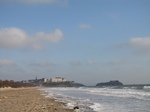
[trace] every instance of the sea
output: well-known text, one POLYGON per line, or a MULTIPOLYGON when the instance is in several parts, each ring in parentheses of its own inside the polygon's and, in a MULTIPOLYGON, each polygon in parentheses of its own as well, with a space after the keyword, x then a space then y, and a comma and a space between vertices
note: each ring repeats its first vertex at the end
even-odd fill
POLYGON ((52 97, 56 99, 58 101, 66 103, 66 108, 70 108, 72 109, 76 106, 78 106, 80 108, 80 112, 150 112, 150 84, 149 86, 141 85, 126 85, 128 86, 102 87, 66 87, 46 88, 42 88, 41 90, 45 92, 46 97, 52 97))

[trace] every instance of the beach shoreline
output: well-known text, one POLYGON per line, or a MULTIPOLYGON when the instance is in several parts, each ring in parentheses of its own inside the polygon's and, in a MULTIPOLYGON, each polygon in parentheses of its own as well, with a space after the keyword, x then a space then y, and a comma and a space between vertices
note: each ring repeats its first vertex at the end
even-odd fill
POLYGON ((37 87, 31 87, 27 88, 8 88, 0 89, 0 112, 73 112, 73 109, 69 109, 65 108, 65 103, 56 101, 54 100, 56 99, 52 98, 46 97, 44 91, 38 90, 41 88, 37 87))

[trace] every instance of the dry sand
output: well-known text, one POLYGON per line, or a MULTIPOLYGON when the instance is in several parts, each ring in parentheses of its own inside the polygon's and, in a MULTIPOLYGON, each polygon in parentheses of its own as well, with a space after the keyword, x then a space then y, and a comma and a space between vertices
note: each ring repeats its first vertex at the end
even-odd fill
POLYGON ((52 98, 48 98, 44 96, 42 91, 41 91, 36 88, 21 88, 19 89, 0 89, 0 112, 73 112, 73 109, 68 109, 64 108, 64 106, 65 104, 61 102, 57 102, 52 98))

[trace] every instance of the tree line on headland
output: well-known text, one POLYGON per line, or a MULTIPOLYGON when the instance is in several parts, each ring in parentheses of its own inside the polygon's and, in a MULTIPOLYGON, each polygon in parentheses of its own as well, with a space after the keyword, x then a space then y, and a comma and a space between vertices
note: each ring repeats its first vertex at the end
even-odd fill
MULTIPOLYGON (((10 80, 0 80, 0 88, 5 88, 9 87, 13 88, 28 87, 42 86, 47 87, 80 87, 85 86, 85 85, 77 83, 71 81, 59 82, 47 82, 49 83, 40 82, 40 83, 36 81, 35 82, 25 83, 23 81, 19 82, 16 82, 12 80, 8 81, 10 80)), ((97 86, 123 86, 123 84, 117 80, 113 81, 105 82, 101 83, 97 83, 96 87, 97 86)))
POLYGON ((36 82, 32 83, 24 83, 23 81, 19 82, 16 82, 12 80, 8 81, 10 80, 4 80, 6 81, 0 80, 0 88, 8 88, 9 87, 14 88, 29 87, 41 86, 48 87, 76 87, 85 86, 82 84, 76 83, 68 81, 64 82, 60 82, 46 83, 42 82, 38 83, 39 82, 34 83, 36 82))
POLYGON ((10 87, 14 88, 25 87, 30 87, 37 86, 29 83, 16 82, 7 80, 4 81, 0 80, 0 88, 10 87))

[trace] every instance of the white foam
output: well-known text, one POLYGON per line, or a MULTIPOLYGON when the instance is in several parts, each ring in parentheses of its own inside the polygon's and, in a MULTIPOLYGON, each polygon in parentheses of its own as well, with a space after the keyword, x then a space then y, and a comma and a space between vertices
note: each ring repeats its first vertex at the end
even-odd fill
POLYGON ((150 89, 150 86, 144 86, 144 89, 150 89))
MULTIPOLYGON (((150 96, 150 92, 146 92, 133 89, 115 89, 101 88, 99 89, 98 87, 97 89, 96 88, 92 89, 89 91, 91 95, 92 94, 104 96, 121 97, 119 98, 134 98, 142 100, 150 100, 150 96), (145 97, 149 97, 149 98, 145 98, 145 97)), ((148 86, 147 88, 149 88, 148 86)))
POLYGON ((99 112, 103 110, 102 105, 99 103, 94 103, 94 104, 90 106, 94 111, 99 112))
MULTIPOLYGON (((149 90, 139 89, 125 88, 121 89, 107 88, 96 88, 83 87, 79 88, 49 88, 45 89, 49 94, 47 95, 53 97, 59 101, 63 102, 67 104, 67 108, 72 108, 76 106, 79 106, 82 111, 85 112, 99 112, 103 111, 108 112, 112 109, 117 110, 113 112, 124 112, 129 111, 129 109, 133 110, 129 104, 128 108, 124 105, 128 105, 129 101, 134 102, 136 103, 132 105, 140 105, 140 109, 141 108, 141 104, 143 104, 143 110, 144 108, 144 106, 147 102, 148 101, 150 101, 150 94, 149 90), (121 109, 122 111, 119 110, 121 109), (144 104, 142 103, 146 103, 144 104), (119 108, 118 106, 119 104, 119 108)), ((150 88, 150 86, 144 86, 144 88, 150 88)), ((140 112, 139 110, 138 112, 140 112)))

